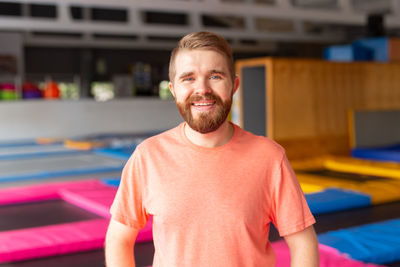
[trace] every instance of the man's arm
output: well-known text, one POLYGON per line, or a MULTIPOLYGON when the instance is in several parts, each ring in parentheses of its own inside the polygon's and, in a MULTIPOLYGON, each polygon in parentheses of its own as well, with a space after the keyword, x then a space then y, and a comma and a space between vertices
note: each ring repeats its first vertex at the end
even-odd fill
POLYGON ((105 245, 105 250, 106 266, 109 267, 117 266, 120 267, 128 266, 130 267, 135 266, 134 255, 133 251, 136 238, 139 231, 137 229, 129 227, 115 220, 111 219, 107 232, 106 236, 105 245))
POLYGON ((319 258, 318 241, 313 226, 311 226, 301 231, 284 237, 284 238, 289 247, 291 259, 290 267, 315 267, 319 266, 319 258))

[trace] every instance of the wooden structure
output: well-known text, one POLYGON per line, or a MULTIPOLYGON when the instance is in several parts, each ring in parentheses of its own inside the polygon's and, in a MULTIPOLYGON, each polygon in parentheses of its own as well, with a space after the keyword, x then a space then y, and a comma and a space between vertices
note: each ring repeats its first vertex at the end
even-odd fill
POLYGON ((349 153, 348 113, 350 110, 393 109, 400 109, 400 63, 353 62, 349 63, 330 62, 318 60, 271 58, 237 60, 236 70, 241 80, 241 86, 234 99, 232 120, 245 129, 274 139, 286 148, 289 158, 300 158, 328 154, 345 155, 349 153))

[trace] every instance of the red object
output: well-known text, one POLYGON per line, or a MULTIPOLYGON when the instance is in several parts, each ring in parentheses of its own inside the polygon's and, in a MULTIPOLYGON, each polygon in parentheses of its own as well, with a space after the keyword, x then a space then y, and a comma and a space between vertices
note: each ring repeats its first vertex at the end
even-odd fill
POLYGON ((8 91, 15 91, 15 85, 10 83, 5 83, 1 85, 1 90, 8 91))
POLYGON ((42 91, 33 83, 29 82, 25 82, 22 87, 22 90, 23 98, 27 99, 30 98, 42 98, 42 91))
POLYGON ((44 99, 45 98, 47 98, 52 99, 50 98, 56 99, 60 98, 60 91, 57 84, 56 83, 51 81, 47 83, 45 88, 43 92, 44 99))

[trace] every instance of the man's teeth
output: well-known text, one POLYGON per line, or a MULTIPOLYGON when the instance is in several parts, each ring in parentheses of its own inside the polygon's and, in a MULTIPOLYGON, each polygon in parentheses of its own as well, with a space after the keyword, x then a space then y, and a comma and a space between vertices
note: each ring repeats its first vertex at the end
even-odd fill
POLYGON ((214 104, 212 103, 194 103, 194 106, 208 106, 214 104))

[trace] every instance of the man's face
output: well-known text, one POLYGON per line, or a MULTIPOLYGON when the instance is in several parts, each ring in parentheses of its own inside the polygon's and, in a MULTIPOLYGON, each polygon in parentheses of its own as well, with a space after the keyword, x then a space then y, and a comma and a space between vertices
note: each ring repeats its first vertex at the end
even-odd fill
POLYGON ((201 133, 208 133, 216 130, 225 122, 230 110, 232 102, 232 97, 238 86, 238 77, 232 82, 226 59, 223 55, 215 51, 209 50, 182 50, 176 55, 175 62, 175 77, 170 83, 170 89, 175 98, 176 104, 181 115, 191 128, 201 133))

